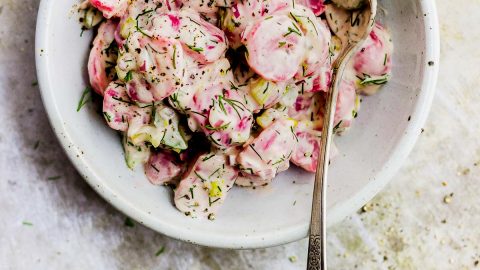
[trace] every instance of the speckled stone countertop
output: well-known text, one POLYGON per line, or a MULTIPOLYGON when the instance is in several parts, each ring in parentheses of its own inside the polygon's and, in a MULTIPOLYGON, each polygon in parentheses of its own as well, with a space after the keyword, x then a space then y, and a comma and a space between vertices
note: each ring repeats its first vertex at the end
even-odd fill
MULTIPOLYGON (((170 239, 137 224, 132 227, 124 225, 125 217, 106 203, 81 179, 64 154, 49 125, 36 83, 34 56, 34 31, 38 0, 0 0, 0 135, 0 269, 305 269, 307 244, 305 240, 274 248, 242 251, 220 250, 195 246, 170 239)), ((328 241, 329 266, 334 269, 480 269, 480 206, 477 194, 480 189, 480 144, 477 139, 480 132, 480 51, 477 46, 480 41, 480 0, 438 1, 442 43, 440 76, 433 107, 424 131, 407 162, 384 191, 355 214, 329 230, 328 241)))

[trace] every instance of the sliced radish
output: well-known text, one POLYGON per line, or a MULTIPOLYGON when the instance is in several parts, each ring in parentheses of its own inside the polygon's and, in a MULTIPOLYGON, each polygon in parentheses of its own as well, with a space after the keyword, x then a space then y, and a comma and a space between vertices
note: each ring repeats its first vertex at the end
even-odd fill
POLYGON ((304 58, 304 54, 305 38, 298 24, 292 19, 285 15, 273 16, 262 20, 246 31, 243 37, 247 50, 247 60, 251 68, 264 78, 268 80, 277 81, 286 81, 292 78, 298 69, 304 58))

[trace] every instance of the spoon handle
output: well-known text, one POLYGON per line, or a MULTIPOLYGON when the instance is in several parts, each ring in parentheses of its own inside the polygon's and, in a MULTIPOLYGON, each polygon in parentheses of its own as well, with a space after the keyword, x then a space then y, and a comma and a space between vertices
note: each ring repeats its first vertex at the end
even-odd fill
POLYGON ((327 180, 330 150, 331 138, 333 134, 334 117, 338 93, 338 85, 337 78, 341 78, 341 74, 338 74, 338 70, 333 71, 331 88, 327 95, 326 108, 326 112, 324 116, 324 123, 317 166, 313 195, 311 221, 309 239, 307 270, 327 270, 326 259, 326 200, 327 180))
POLYGON ((346 41, 346 46, 332 65, 333 69, 332 79, 330 88, 327 94, 326 109, 323 120, 323 128, 314 185, 312 206, 311 221, 309 236, 309 246, 308 253, 307 270, 327 270, 326 251, 326 202, 327 180, 329 161, 331 140, 333 135, 334 121, 337 99, 343 73, 348 62, 359 44, 366 40, 372 29, 376 14, 377 0, 367 0, 363 11, 356 11, 363 15, 359 17, 361 21, 356 26, 356 30, 350 32, 356 35, 350 35, 346 41))

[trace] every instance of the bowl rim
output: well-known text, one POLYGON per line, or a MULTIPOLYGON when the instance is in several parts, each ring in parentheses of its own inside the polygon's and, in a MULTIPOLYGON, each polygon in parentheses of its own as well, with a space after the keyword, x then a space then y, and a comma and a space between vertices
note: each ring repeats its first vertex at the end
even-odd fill
MULTIPOLYGON (((110 204, 120 211, 144 225, 154 230, 170 237, 188 242, 211 247, 235 249, 260 248, 275 246, 295 241, 306 237, 305 233, 309 229, 304 225, 299 225, 262 235, 248 238, 237 236, 226 237, 222 236, 203 235, 186 229, 173 226, 166 221, 159 220, 139 210, 131 203, 116 195, 114 191, 103 184, 101 177, 88 167, 77 147, 70 147, 73 143, 59 115, 57 104, 53 101, 48 69, 49 59, 44 53, 43 48, 47 48, 49 37, 46 32, 55 0, 42 0, 38 12, 36 28, 35 53, 36 66, 41 95, 49 120, 57 137, 70 160, 89 185, 110 204)), ((406 127, 405 134, 400 140, 383 168, 376 174, 375 181, 371 181, 348 200, 333 206, 330 211, 328 223, 329 226, 340 221, 350 214, 353 209, 358 209, 382 190, 398 170, 413 148, 422 128, 426 121, 433 100, 439 67, 440 45, 439 26, 436 5, 434 1, 418 0, 425 15, 424 27, 425 33, 425 62, 423 66, 424 75, 421 88, 412 114, 413 118, 406 127), (434 65, 429 65, 429 61, 433 61, 434 65)))

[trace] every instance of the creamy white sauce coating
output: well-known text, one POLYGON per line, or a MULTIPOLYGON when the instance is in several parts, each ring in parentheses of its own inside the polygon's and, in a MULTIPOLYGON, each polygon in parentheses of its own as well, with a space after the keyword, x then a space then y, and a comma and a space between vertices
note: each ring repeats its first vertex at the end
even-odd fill
MULTIPOLYGON (((85 9, 97 8, 107 20, 100 25, 89 57, 88 70, 92 87, 98 94, 103 95, 103 116, 112 129, 122 132, 127 165, 131 168, 143 164, 147 178, 154 185, 176 184, 174 201, 177 208, 187 216, 214 219, 216 212, 235 183, 240 186, 261 186, 269 184, 277 175, 290 167, 290 162, 307 171, 315 172, 323 123, 325 97, 331 85, 332 64, 341 51, 347 34, 346 26, 351 12, 320 0, 301 0, 296 2, 283 0, 208 0, 90 0, 85 9)), ((369 37, 350 62, 340 87, 335 116, 335 133, 343 132, 351 125, 359 110, 359 94, 372 94, 391 77, 393 46, 387 29, 377 23, 369 37)), ((357 5, 357 1, 345 1, 345 6, 357 5)))
POLYGON ((118 47, 115 43, 115 32, 117 25, 114 21, 106 21, 99 26, 97 35, 93 42, 93 47, 90 53, 88 63, 88 72, 91 86, 95 91, 97 93, 103 95, 103 92, 108 85, 113 79, 115 75, 115 65, 118 55, 118 47))
POLYGON ((248 144, 244 145, 244 149, 240 153, 237 158, 237 162, 244 177, 265 181, 267 183, 274 179, 277 173, 287 170, 289 167, 289 161, 298 141, 295 134, 294 128, 295 122, 281 116, 274 120, 270 125, 266 126, 260 134, 248 144))
POLYGON ((239 172, 233 167, 226 164, 226 156, 221 152, 216 153, 212 152, 199 156, 196 161, 191 167, 179 184, 175 191, 174 198, 176 207, 187 216, 196 217, 206 217, 213 220, 217 211, 227 196, 229 191, 233 186, 239 172))

